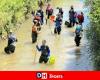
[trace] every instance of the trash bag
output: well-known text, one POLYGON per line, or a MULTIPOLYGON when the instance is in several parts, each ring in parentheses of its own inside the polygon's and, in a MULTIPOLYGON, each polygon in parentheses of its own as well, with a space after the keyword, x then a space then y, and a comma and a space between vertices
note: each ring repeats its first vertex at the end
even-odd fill
POLYGON ((55 64, 55 56, 50 56, 49 60, 49 64, 55 64))
POLYGON ((70 23, 67 21, 65 21, 65 26, 70 27, 71 27, 71 23, 70 23))

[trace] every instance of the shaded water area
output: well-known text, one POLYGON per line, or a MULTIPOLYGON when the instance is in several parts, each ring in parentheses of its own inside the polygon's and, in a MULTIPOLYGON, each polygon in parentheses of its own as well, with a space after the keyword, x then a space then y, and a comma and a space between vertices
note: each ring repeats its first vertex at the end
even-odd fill
MULTIPOLYGON (((42 30, 39 35, 37 43, 35 44, 32 44, 31 41, 31 28, 33 24, 32 21, 31 17, 30 19, 24 22, 18 31, 16 31, 16 34, 18 38, 18 42, 16 47, 16 51, 14 54, 8 55, 4 53, 4 47, 6 46, 7 42, 8 41, 4 41, 0 42, 0 70, 23 70, 43 70, 62 70, 69 71, 76 70, 83 71, 90 70, 88 71, 94 70, 93 67, 93 63, 92 65, 90 54, 91 54, 89 48, 88 44, 88 40, 86 39, 85 32, 82 34, 84 34, 82 39, 80 47, 76 47, 75 45, 74 38, 74 28, 66 28, 63 24, 62 28, 62 32, 60 36, 54 35, 50 32, 53 32, 54 26, 54 24, 51 24, 49 28, 49 24, 47 25, 43 25, 42 30), (52 55, 54 55, 56 59, 56 61, 54 65, 46 64, 39 64, 38 61, 40 54, 36 49, 36 44, 41 44, 41 42, 44 38, 45 39, 47 40, 47 44, 50 46, 51 54, 52 55), (36 60, 34 64, 34 57, 36 53, 36 60)), ((74 6, 76 11, 83 11, 85 14, 85 20, 84 27, 88 23, 87 10, 84 6, 84 3, 80 1, 83 1, 81 0, 52 0, 52 2, 51 3, 54 8, 54 12, 56 15, 57 11, 56 7, 62 7, 64 10, 64 17, 63 21, 68 20, 68 12, 70 8, 71 4, 72 5, 74 6)), ((83 28, 85 29, 87 27, 83 28)))

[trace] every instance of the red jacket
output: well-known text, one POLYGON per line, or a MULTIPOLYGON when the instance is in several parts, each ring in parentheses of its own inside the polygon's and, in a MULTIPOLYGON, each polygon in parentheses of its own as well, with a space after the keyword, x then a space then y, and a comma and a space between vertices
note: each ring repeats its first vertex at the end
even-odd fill
POLYGON ((78 15, 77 17, 79 21, 80 22, 84 22, 84 16, 82 15, 78 15))

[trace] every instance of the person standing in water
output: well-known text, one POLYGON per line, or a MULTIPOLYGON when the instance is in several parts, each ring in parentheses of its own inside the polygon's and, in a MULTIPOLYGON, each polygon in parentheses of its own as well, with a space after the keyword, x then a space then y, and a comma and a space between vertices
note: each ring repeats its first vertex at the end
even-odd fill
POLYGON ((49 3, 46 9, 47 20, 48 19, 49 19, 52 14, 53 14, 53 10, 50 4, 49 3))
POLYGON ((41 20, 40 21, 42 26, 44 23, 44 13, 41 7, 38 11, 38 13, 40 13, 41 20))
POLYGON ((55 24, 54 33, 60 35, 61 31, 62 19, 61 14, 58 14, 56 20, 55 19, 55 24))
POLYGON ((6 49, 4 49, 6 53, 11 54, 9 53, 14 53, 16 45, 17 40, 18 41, 15 35, 12 31, 11 29, 8 35, 8 42, 7 47, 4 48, 6 49))
POLYGON ((71 8, 69 11, 69 19, 71 26, 71 27, 75 25, 75 20, 76 22, 75 18, 76 20, 75 15, 74 7, 72 5, 71 8))
POLYGON ((37 19, 35 22, 34 20, 34 25, 32 27, 32 43, 35 43, 37 40, 38 35, 37 26, 37 22, 38 24, 37 19))
POLYGON ((42 44, 39 48, 37 44, 36 46, 37 50, 41 52, 41 55, 39 59, 39 63, 44 63, 42 62, 47 63, 48 62, 50 54, 50 50, 48 46, 46 44, 46 40, 44 40, 43 39, 42 44))
POLYGON ((63 13, 64 13, 62 8, 59 8, 59 14, 60 12, 62 19, 63 17, 63 13))
POLYGON ((82 11, 79 15, 78 13, 77 19, 78 18, 79 23, 82 25, 84 21, 84 15, 82 11))
POLYGON ((80 23, 76 23, 75 35, 75 39, 74 40, 76 44, 76 46, 79 46, 80 45, 80 41, 82 37, 81 38, 82 32, 82 27, 80 23))

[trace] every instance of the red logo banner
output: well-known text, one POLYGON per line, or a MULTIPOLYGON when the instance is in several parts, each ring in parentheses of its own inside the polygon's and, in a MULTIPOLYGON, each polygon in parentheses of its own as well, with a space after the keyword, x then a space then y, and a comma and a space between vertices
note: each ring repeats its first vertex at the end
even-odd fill
POLYGON ((76 72, 72 71, 74 72, 62 71, 7 71, 9 72, 5 71, 4 72, 0 72, 0 80, 100 80, 100 72, 95 72, 89 71, 91 72, 84 72, 86 71, 83 72, 79 71, 81 72, 76 72))

